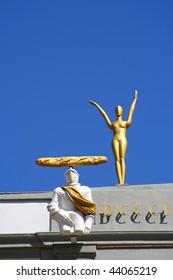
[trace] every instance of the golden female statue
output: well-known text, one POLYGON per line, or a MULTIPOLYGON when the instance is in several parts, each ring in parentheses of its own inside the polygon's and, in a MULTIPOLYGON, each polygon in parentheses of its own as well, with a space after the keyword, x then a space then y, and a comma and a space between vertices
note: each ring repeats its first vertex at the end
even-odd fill
POLYGON ((119 185, 123 185, 124 184, 126 167, 125 166, 125 158, 127 146, 126 133, 127 128, 129 128, 132 122, 132 118, 136 103, 138 94, 136 90, 134 94, 134 99, 131 105, 128 116, 127 120, 125 121, 122 120, 122 116, 123 110, 121 106, 116 106, 115 111, 117 119, 115 122, 111 122, 105 111, 95 102, 90 100, 88 102, 96 107, 104 118, 109 129, 113 130, 112 148, 115 159, 115 163, 116 171, 119 183, 119 185))

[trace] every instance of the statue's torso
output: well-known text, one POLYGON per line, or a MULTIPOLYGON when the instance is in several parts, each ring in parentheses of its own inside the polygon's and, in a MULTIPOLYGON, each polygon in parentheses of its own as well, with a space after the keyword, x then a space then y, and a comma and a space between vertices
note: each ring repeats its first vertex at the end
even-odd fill
POLYGON ((117 121, 112 123, 112 127, 114 135, 114 139, 118 140, 118 141, 120 140, 124 137, 126 137, 126 121, 124 121, 120 120, 122 121, 117 121))
MULTIPOLYGON (((61 187, 57 187, 59 188, 56 188, 55 192, 57 193, 59 202, 59 207, 67 211, 76 211, 76 208, 68 196, 65 190, 64 191, 61 187)), ((86 198, 90 200, 91 200, 91 192, 89 187, 85 186, 82 186, 78 185, 80 186, 75 186, 73 187, 77 188, 80 193, 86 198)))

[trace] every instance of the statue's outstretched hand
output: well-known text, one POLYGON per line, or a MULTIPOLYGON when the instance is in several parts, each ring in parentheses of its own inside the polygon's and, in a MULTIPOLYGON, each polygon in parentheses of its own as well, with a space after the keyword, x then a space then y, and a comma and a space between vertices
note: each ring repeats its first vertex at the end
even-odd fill
POLYGON ((91 100, 88 100, 89 103, 95 106, 97 105, 97 103, 91 100))
POLYGON ((136 89, 134 93, 134 98, 137 98, 138 94, 138 91, 136 89))

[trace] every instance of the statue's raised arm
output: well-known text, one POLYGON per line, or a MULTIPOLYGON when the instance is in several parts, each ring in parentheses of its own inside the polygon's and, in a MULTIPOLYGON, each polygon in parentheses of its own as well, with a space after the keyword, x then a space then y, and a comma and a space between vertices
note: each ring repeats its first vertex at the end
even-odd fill
POLYGON ((104 118, 109 129, 112 129, 112 124, 109 118, 104 110, 95 102, 91 100, 88 100, 89 103, 96 107, 104 118))
POLYGON ((133 113, 135 108, 136 103, 138 94, 137 90, 135 90, 134 95, 134 99, 129 110, 128 118, 126 122, 126 126, 127 128, 130 127, 130 126, 132 122, 133 113))

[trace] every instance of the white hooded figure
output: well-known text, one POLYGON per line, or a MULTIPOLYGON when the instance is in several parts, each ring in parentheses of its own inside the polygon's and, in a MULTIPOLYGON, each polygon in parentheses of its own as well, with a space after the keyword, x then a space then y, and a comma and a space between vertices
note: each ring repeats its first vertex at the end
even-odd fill
MULTIPOLYGON (((64 235, 76 235, 89 234, 94 221, 94 215, 90 214, 86 215, 76 208, 74 204, 69 197, 66 191, 61 187, 57 187, 53 192, 53 198, 48 206, 48 210, 50 213, 53 220, 57 221, 59 225, 60 233, 64 235)), ((69 168, 64 175, 66 180, 67 186, 71 186, 78 190, 79 193, 85 197, 89 201, 93 202, 90 188, 86 186, 81 186, 78 181, 79 181, 79 175, 77 171, 73 168, 69 168)))

